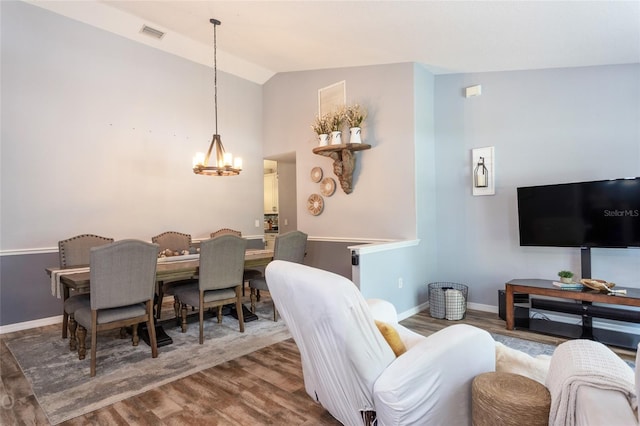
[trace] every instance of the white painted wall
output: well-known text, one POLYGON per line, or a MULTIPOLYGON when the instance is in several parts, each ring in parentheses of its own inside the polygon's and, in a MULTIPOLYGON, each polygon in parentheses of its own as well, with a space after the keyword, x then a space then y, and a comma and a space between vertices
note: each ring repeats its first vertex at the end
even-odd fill
POLYGON ((236 228, 249 236, 262 233, 262 86, 221 72, 218 73, 219 129, 227 150, 243 157, 245 170, 237 177, 219 178, 196 176, 191 170, 193 153, 207 150, 214 129, 212 69, 142 45, 22 2, 2 2, 2 64, 1 251, 56 246, 58 240, 82 233, 93 233, 117 238, 138 238, 146 240, 166 230, 178 230, 200 238, 221 227, 236 228), (260 227, 253 226, 258 218, 260 227))

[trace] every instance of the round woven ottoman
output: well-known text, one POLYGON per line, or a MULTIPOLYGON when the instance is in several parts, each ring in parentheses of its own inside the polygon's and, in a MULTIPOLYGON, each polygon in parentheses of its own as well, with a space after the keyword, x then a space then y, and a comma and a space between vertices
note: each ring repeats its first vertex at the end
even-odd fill
POLYGON ((549 392, 544 385, 527 377, 517 374, 498 372, 490 372, 481 374, 475 377, 472 383, 472 420, 474 426, 496 426, 501 425, 508 426, 544 426, 548 425, 551 398, 549 392))

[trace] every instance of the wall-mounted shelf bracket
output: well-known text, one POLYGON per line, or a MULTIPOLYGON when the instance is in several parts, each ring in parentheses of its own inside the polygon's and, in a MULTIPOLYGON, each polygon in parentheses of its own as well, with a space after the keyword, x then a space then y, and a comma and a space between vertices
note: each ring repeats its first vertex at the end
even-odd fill
POLYGON ((356 161, 355 152, 358 151, 370 149, 372 145, 360 143, 348 144, 332 145, 317 147, 312 150, 314 154, 330 157, 334 160, 333 167, 334 174, 338 177, 343 190, 347 195, 353 191, 352 185, 353 173, 355 171, 356 161))

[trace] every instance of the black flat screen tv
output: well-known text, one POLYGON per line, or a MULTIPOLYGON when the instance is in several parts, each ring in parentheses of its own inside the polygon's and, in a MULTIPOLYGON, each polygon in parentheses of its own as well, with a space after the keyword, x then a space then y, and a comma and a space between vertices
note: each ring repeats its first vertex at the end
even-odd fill
POLYGON ((600 247, 617 248, 640 247, 640 177, 631 178, 537 186, 517 187, 520 246, 580 247, 600 247))

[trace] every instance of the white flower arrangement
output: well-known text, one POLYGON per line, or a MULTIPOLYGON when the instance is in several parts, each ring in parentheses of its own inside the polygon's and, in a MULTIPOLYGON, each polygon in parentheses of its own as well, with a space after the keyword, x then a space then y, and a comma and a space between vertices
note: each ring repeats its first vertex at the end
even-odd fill
POLYGON ((327 114, 321 116, 316 116, 316 117, 311 127, 315 133, 319 135, 324 134, 329 134, 331 131, 331 117, 327 114))
POLYGON ((352 104, 354 105, 349 105, 344 108, 344 118, 347 122, 350 127, 361 127, 361 126, 365 119, 367 114, 365 109, 358 104, 352 104))
POLYGON ((344 123, 345 119, 344 112, 342 109, 338 109, 331 114, 330 119, 330 127, 332 131, 341 131, 342 124, 344 123))

